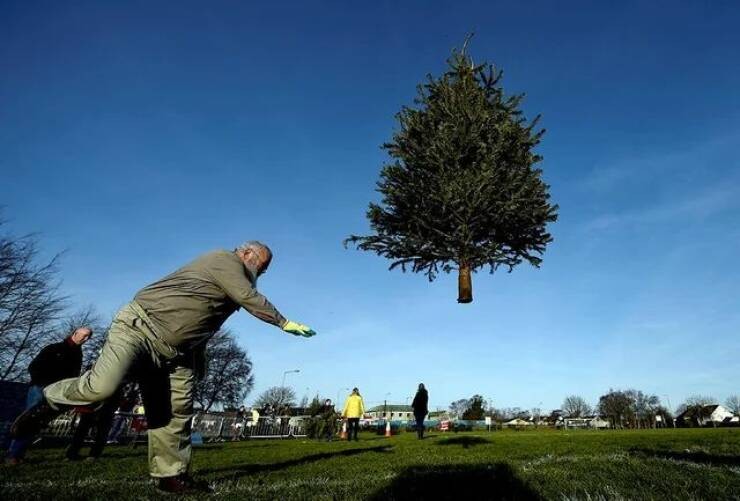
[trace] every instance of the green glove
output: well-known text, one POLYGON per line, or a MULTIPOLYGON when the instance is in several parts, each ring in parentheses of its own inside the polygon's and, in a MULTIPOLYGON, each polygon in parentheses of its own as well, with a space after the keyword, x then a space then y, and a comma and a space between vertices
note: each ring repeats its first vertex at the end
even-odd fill
POLYGON ((312 337, 317 333, 308 327, 308 326, 288 320, 282 328, 286 332, 290 333, 294 335, 306 337, 312 337))

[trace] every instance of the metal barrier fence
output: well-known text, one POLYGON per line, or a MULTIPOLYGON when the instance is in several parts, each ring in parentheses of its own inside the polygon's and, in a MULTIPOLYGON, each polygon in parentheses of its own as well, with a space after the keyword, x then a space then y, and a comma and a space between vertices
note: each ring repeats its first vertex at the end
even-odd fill
MULTIPOLYGON (((302 437, 306 436, 303 416, 290 416, 260 417, 257 422, 221 413, 197 413, 193 418, 192 431, 199 434, 205 442, 211 442, 265 438, 283 438, 302 437)), ((130 443, 146 437, 146 421, 144 415, 131 413, 115 412, 111 429, 116 431, 117 442, 130 443)), ((57 417, 41 433, 41 437, 48 439, 67 439, 71 438, 81 416, 72 410, 57 417)))
POLYGON ((193 432, 200 433, 204 441, 220 441, 265 438, 281 438, 302 437, 306 436, 303 416, 296 416, 260 417, 256 422, 249 419, 241 419, 234 416, 206 413, 200 413, 194 417, 193 432))
MULTIPOLYGON (((146 438, 146 419, 144 415, 127 412, 116 412, 113 417, 110 430, 113 433, 108 438, 115 438, 114 442, 131 443, 146 438)), ((71 438, 79 422, 81 415, 74 411, 68 411, 54 419, 40 434, 41 438, 50 439, 67 439, 71 438)))

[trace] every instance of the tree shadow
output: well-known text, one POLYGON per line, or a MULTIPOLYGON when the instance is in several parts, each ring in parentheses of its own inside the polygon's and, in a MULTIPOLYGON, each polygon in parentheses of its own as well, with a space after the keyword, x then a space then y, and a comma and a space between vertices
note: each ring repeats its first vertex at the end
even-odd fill
POLYGON ((465 499, 488 500, 543 500, 542 496, 520 479, 506 462, 486 465, 457 465, 415 466, 406 469, 387 486, 374 493, 367 499, 371 501, 401 500, 454 500, 465 499))
POLYGON ((637 448, 631 448, 630 454, 635 455, 682 461, 686 461, 695 463, 716 465, 729 466, 740 466, 740 455, 726 455, 710 454, 703 451, 685 452, 637 448))
POLYGON ((445 446, 452 445, 462 445, 466 449, 472 446, 492 443, 491 441, 485 438, 476 436, 456 436, 458 437, 445 438, 438 441, 436 445, 441 445, 445 446))
POLYGON ((368 453, 392 453, 392 446, 378 446, 366 448, 351 449, 333 452, 320 453, 282 462, 262 464, 251 464, 218 468, 207 468, 198 470, 198 474, 209 474, 216 473, 217 475, 211 478, 216 481, 225 480, 232 480, 259 473, 276 471, 292 467, 323 460, 338 457, 348 457, 368 453))

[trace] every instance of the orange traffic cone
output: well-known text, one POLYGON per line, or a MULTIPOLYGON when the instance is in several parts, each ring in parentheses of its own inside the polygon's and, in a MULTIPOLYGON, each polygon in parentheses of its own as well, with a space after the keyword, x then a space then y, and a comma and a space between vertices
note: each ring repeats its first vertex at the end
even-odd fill
POLYGON ((391 437, 391 428, 390 421, 386 421, 385 437, 391 437))
POLYGON ((347 439, 347 425, 346 421, 343 421, 342 425, 342 429, 340 435, 340 439, 344 440, 347 439))

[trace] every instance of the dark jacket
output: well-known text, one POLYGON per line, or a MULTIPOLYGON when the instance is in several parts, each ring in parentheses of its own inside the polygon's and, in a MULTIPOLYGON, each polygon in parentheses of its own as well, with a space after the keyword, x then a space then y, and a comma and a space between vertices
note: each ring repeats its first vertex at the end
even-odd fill
POLYGON ((43 387, 66 378, 78 377, 80 373, 82 361, 82 350, 80 345, 75 344, 68 338, 61 342, 48 345, 42 349, 40 353, 34 358, 29 366, 28 370, 31 376, 31 384, 43 387))
POLYGON ((425 388, 424 390, 418 390, 416 394, 412 403, 412 407, 415 415, 426 415, 428 412, 428 393, 425 388))
POLYGON ((334 405, 325 405, 321 407, 321 418, 324 422, 326 432, 334 432, 336 427, 337 413, 335 409, 334 405))

